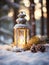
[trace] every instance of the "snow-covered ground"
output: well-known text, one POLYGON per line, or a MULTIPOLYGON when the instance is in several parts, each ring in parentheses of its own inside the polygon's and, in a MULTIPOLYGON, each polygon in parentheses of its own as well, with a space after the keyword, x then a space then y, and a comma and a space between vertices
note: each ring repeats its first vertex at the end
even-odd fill
MULTIPOLYGON (((8 51, 4 49, 5 50, 1 49, 0 50, 0 65, 49 65, 49 51, 47 51, 43 53, 41 52, 33 53, 30 51, 17 52, 8 51)), ((46 48, 49 49, 49 47, 46 48)))

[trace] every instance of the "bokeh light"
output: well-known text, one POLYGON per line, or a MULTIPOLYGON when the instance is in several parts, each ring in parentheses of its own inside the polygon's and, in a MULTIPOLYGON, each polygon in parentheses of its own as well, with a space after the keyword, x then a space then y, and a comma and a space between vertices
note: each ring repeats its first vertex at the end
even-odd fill
POLYGON ((47 11, 46 7, 43 7, 43 12, 47 12, 47 11))
POLYGON ((28 0, 23 0, 24 5, 27 7, 31 6, 30 5, 30 1, 28 0))
POLYGON ((47 18, 47 13, 43 13, 44 18, 47 18))
POLYGON ((42 9, 37 9, 39 10, 35 10, 34 15, 35 15, 35 19, 40 19, 41 15, 42 17, 41 10, 42 9))
POLYGON ((29 22, 30 17, 29 16, 29 10, 27 9, 21 9, 20 8, 19 13, 21 12, 25 12, 26 13, 26 17, 25 17, 29 22))
POLYGON ((37 9, 41 8, 41 3, 37 3, 39 4, 36 4, 35 9, 37 9))
POLYGON ((39 0, 34 0, 34 3, 37 3, 35 4, 39 3, 39 0))

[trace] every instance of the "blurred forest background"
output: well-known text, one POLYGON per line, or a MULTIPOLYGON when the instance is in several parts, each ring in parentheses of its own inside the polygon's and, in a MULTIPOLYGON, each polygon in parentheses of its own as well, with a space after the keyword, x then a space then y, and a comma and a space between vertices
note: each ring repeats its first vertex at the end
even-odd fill
POLYGON ((49 28, 49 21, 48 23, 49 19, 49 14, 48 10, 49 12, 48 5, 49 7, 48 2, 49 4, 48 0, 0 0, 0 44, 9 44, 13 42, 13 28, 16 23, 17 15, 22 11, 26 13, 26 17, 25 17, 27 20, 27 22, 30 27, 31 32, 31 36, 37 35, 41 35, 48 36, 49 38, 49 31, 48 26, 49 28), (48 15, 47 16, 47 14, 48 14, 48 15))

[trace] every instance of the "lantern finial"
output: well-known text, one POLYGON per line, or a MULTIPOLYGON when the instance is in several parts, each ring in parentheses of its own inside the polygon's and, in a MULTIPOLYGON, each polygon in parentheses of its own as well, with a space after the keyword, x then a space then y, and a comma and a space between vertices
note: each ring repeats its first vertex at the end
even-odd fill
POLYGON ((18 17, 24 18, 26 16, 25 12, 20 12, 20 14, 18 14, 18 17))
POLYGON ((20 14, 18 14, 18 19, 15 21, 19 24, 25 24, 27 20, 25 18, 26 14, 24 12, 20 12, 20 14))

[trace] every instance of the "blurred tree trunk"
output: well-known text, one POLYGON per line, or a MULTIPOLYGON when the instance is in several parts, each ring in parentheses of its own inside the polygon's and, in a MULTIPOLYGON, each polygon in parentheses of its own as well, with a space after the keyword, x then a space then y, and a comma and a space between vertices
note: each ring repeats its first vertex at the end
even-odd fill
POLYGON ((30 18, 31 22, 30 22, 32 26, 32 36, 33 36, 36 34, 35 29, 36 31, 35 23, 34 12, 34 7, 35 9, 34 5, 34 1, 32 0, 30 0, 30 18))
POLYGON ((49 0, 45 0, 47 1, 47 35, 49 39, 49 0))
POLYGON ((44 35, 44 23, 43 12, 43 4, 42 0, 41 1, 41 10, 42 14, 41 19, 41 35, 44 35))

